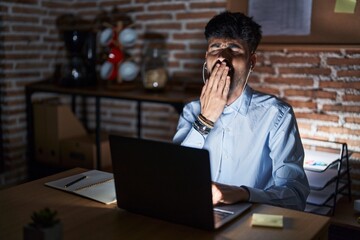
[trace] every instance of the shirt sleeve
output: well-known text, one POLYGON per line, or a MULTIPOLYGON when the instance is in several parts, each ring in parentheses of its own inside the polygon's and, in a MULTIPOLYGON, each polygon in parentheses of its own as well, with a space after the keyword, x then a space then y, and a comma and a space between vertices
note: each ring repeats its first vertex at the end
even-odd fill
POLYGON ((274 128, 270 133, 269 145, 270 151, 270 156, 273 162, 273 168, 272 173, 274 180, 274 184, 266 189, 259 189, 248 187, 246 187, 250 194, 249 201, 263 203, 285 207, 300 210, 305 210, 306 200, 309 194, 309 184, 303 167, 304 151, 301 141, 294 113, 290 107, 284 112, 279 114, 277 123, 276 123, 274 128))
POLYGON ((207 135, 203 135, 194 129, 192 125, 195 120, 196 120, 196 116, 200 113, 200 107, 197 107, 196 101, 188 104, 184 107, 182 114, 180 116, 178 124, 176 133, 172 141, 176 144, 180 144, 184 146, 196 148, 200 148, 199 149, 203 148, 207 135))

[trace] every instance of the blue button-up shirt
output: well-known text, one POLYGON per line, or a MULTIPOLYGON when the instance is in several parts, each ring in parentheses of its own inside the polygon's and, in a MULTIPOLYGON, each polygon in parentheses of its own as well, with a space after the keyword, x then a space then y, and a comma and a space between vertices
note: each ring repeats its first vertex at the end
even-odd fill
POLYGON ((275 205, 303 210, 309 193, 309 185, 303 167, 304 152, 294 114, 291 106, 272 96, 255 91, 247 86, 241 96, 230 105, 225 107, 223 112, 208 135, 202 135, 191 126, 201 111, 200 100, 188 103, 184 108, 179 120, 177 131, 173 139, 175 143, 190 147, 207 149, 210 155, 212 180, 223 184, 246 187, 251 195, 248 201, 275 205))

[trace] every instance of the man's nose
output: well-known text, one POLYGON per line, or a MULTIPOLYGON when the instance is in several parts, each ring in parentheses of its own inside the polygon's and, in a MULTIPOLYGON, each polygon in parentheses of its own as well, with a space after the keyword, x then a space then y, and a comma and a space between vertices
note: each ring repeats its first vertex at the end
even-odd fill
POLYGON ((221 62, 226 59, 226 61, 227 59, 230 63, 232 59, 232 56, 229 49, 228 48, 224 48, 224 50, 223 48, 221 52, 220 50, 218 57, 218 60, 222 61, 221 62))

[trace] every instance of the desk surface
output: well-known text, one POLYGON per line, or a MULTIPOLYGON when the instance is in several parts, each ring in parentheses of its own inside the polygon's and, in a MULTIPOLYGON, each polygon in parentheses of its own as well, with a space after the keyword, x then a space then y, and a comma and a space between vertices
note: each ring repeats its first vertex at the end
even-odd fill
POLYGON ((199 98, 201 90, 201 88, 197 89, 186 89, 185 87, 177 86, 169 86, 163 91, 153 91, 145 90, 140 84, 136 83, 127 85, 123 83, 123 87, 116 86, 114 85, 113 87, 104 85, 84 87, 67 87, 61 86, 45 81, 41 81, 26 86, 28 93, 39 92, 48 92, 64 94, 73 94, 86 96, 97 97, 117 98, 127 100, 135 100, 153 102, 176 104, 180 103, 183 104, 192 100, 199 98))
POLYGON ((84 169, 77 168, 0 191, 0 239, 22 239, 22 227, 30 221, 30 216, 33 211, 48 207, 57 210, 60 218, 64 225, 64 239, 163 239, 293 239, 326 239, 330 218, 311 214, 267 205, 255 205, 245 214, 219 230, 215 231, 205 231, 167 222, 130 213, 117 208, 116 204, 106 205, 72 194, 44 186, 44 183, 84 171, 84 169), (280 214, 284 216, 284 228, 280 229, 261 227, 251 227, 251 217, 252 213, 280 214))

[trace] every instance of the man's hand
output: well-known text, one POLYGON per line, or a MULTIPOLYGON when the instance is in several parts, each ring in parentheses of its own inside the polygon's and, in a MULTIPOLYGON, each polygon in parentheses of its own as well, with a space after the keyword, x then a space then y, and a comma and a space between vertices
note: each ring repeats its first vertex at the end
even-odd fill
POLYGON ((241 187, 226 185, 218 183, 213 183, 212 186, 213 204, 215 205, 220 203, 231 204, 242 201, 248 201, 249 197, 248 191, 241 187))
POLYGON ((226 75, 228 75, 229 67, 226 66, 226 62, 221 64, 217 63, 210 75, 209 79, 207 79, 204 86, 203 86, 200 98, 201 106, 201 112, 203 116, 213 122, 216 122, 219 117, 223 111, 226 103, 229 91, 230 83, 230 77, 226 75))

